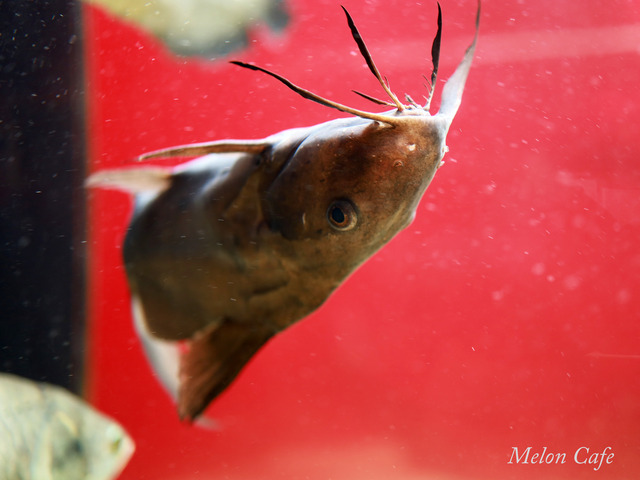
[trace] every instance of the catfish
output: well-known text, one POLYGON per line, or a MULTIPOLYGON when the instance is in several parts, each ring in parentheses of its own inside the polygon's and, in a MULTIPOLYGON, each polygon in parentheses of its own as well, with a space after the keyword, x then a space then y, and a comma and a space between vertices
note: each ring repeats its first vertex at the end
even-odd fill
POLYGON ((343 8, 352 35, 371 72, 375 76, 390 100, 382 100, 353 91, 371 101, 393 108, 380 114, 359 110, 323 98, 262 67, 237 61, 233 64, 270 75, 304 98, 351 115, 309 127, 288 129, 259 140, 225 140, 172 147, 142 155, 139 160, 199 157, 172 168, 148 165, 97 172, 88 179, 88 186, 121 189, 135 196, 135 209, 124 241, 123 254, 136 328, 149 360, 163 383, 176 400, 180 418, 192 422, 227 388, 253 356, 277 334, 317 309, 348 276, 413 220, 419 202, 447 152, 446 136, 461 100, 477 42, 480 12, 478 1, 474 37, 461 62, 443 88, 439 110, 432 116, 429 109, 437 79, 442 28, 442 12, 438 3, 437 31, 431 50, 433 67, 426 104, 422 107, 406 94, 407 105, 399 100, 380 73, 349 13, 343 8))

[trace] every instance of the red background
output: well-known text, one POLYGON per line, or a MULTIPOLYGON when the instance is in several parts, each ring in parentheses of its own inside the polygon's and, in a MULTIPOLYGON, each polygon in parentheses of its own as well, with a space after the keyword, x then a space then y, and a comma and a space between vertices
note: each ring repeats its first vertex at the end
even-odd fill
MULTIPOLYGON (((322 308, 272 341, 207 412, 222 426, 218 432, 180 424, 173 405, 151 373, 132 327, 120 246, 132 205, 127 196, 114 192, 90 192, 90 298, 89 399, 124 424, 137 442, 137 451, 121 479, 251 478, 296 479, 638 478, 640 474, 640 141, 640 7, 632 0, 595 1, 484 1, 479 43, 462 104, 448 137, 450 152, 418 208, 416 221, 344 283, 322 308), (513 447, 567 453, 566 465, 508 465, 513 447), (590 465, 574 465, 573 452, 582 445, 597 453, 609 445, 616 457, 596 473, 590 465)), ((85 7, 85 22, 91 170, 127 165, 139 153, 171 145, 227 138, 260 138, 286 128, 311 125, 341 114, 300 98, 271 78, 218 61, 176 57, 148 35, 93 8, 85 7)), ((280 36, 257 28, 250 47, 228 57, 263 65, 330 99, 369 110, 372 104, 351 94, 351 88, 382 96, 353 43, 337 1, 289 0, 286 5, 292 20, 280 36)), ((435 30, 436 2, 343 0, 395 92, 422 99, 422 74, 430 74, 429 51, 435 30)), ((442 0, 444 27, 439 92, 472 38, 475 2, 442 0)))

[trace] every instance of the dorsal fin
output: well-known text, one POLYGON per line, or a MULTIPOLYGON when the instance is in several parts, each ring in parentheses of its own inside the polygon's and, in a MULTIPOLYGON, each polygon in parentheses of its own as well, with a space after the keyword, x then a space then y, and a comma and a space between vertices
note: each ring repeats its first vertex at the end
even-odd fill
POLYGON ((140 161, 157 158, 191 157, 202 156, 214 153, 242 153, 259 154, 272 145, 262 140, 224 140, 218 141, 198 143, 171 147, 150 152, 139 156, 137 160, 140 161))

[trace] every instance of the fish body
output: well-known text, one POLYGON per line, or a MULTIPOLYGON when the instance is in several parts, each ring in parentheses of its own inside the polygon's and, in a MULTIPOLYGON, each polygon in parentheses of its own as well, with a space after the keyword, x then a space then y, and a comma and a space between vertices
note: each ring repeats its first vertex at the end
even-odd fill
POLYGON ((320 305, 345 277, 412 220, 418 200, 434 174, 443 154, 443 138, 436 129, 403 136, 400 143, 396 131, 368 120, 355 118, 333 121, 309 128, 286 131, 264 140, 270 146, 262 155, 236 154, 212 154, 185 164, 168 173, 171 187, 147 198, 136 208, 124 245, 124 258, 132 290, 141 298, 154 335, 164 339, 177 340, 190 338, 212 322, 232 318, 235 323, 252 324, 257 317, 275 331, 282 330, 320 305), (355 225, 342 227, 327 217, 331 208, 349 210, 355 225), (383 147, 372 150, 362 147, 379 141, 383 147))
MULTIPOLYGON (((99 172, 89 179, 90 186, 121 188, 135 195, 136 208, 124 242, 124 258, 138 329, 152 364, 172 356, 178 359, 180 367, 163 367, 159 373, 168 389, 176 395, 181 418, 194 419, 233 380, 247 362, 271 337, 312 312, 358 267, 412 221, 419 202, 446 153, 446 134, 460 103, 476 40, 444 88, 440 110, 435 116, 416 104, 404 105, 388 90, 396 109, 380 114, 363 112, 323 99, 260 67, 234 62, 241 66, 265 72, 307 98, 355 116, 283 131, 261 140, 216 142, 176 147, 143 156, 147 158, 208 154, 172 169, 153 166, 99 172), (179 353, 175 345, 186 340, 186 351, 179 353)), ((374 75, 384 84, 347 12, 351 30, 374 75)))
POLYGON ((8 374, 0 374, 0 480, 108 480, 116 477, 129 460, 135 448, 132 440, 120 425, 95 410, 80 399, 62 388, 48 384, 38 383, 8 374))

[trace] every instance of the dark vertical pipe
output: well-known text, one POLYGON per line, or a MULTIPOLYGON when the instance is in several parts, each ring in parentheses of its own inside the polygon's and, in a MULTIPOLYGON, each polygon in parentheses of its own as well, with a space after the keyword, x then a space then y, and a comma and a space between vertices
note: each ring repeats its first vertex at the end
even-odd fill
POLYGON ((84 198, 82 187, 84 172, 83 72, 79 5, 75 2, 59 0, 43 1, 18 0, 0 1, 0 370, 61 385, 76 391, 81 387, 84 332, 84 198))

